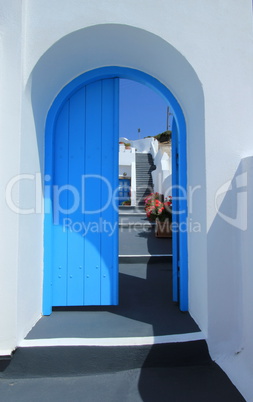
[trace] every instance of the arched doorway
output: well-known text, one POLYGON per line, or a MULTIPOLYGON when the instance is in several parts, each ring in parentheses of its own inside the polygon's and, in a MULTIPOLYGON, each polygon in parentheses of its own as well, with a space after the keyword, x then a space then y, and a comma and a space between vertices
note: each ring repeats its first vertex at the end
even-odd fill
MULTIPOLYGON (((180 309, 184 311, 188 309, 188 273, 187 250, 187 231, 181 231, 180 227, 187 222, 187 199, 180 194, 181 189, 186 194, 187 184, 186 177, 186 128, 183 113, 177 101, 170 91, 156 79, 147 74, 135 69, 120 67, 104 67, 87 72, 70 82, 59 94, 55 100, 48 114, 46 129, 45 190, 45 252, 43 312, 45 315, 50 314, 53 305, 85 305, 85 297, 78 295, 77 288, 81 292, 90 276, 89 272, 80 264, 74 264, 79 266, 80 270, 74 281, 80 285, 76 287, 72 285, 73 273, 68 272, 68 266, 69 254, 75 259, 77 254, 76 249, 76 237, 71 232, 68 238, 63 231, 62 216, 58 214, 59 221, 55 223, 55 212, 56 194, 58 202, 60 192, 55 188, 60 185, 66 190, 64 186, 73 186, 76 180, 70 181, 70 171, 65 171, 65 181, 62 182, 62 169, 67 164, 61 161, 61 165, 54 164, 57 153, 56 148, 64 148, 62 130, 70 132, 70 112, 74 115, 79 108, 83 110, 82 105, 84 101, 84 91, 92 92, 84 112, 76 114, 77 122, 95 114, 95 120, 103 108, 102 105, 111 105, 107 111, 111 116, 110 126, 106 123, 109 142, 112 150, 112 161, 116 161, 118 149, 113 144, 115 140, 115 128, 117 124, 117 95, 116 84, 117 78, 126 78, 135 80, 151 87, 167 100, 173 110, 174 120, 172 135, 173 159, 173 196, 176 202, 174 206, 180 213, 174 214, 173 254, 173 285, 174 301, 179 301, 180 309), (105 92, 101 90, 96 107, 94 101, 95 93, 93 88, 103 85, 110 87, 110 82, 114 83, 104 99, 105 92), (68 254, 64 256, 63 264, 59 263, 62 258, 62 250, 69 246, 73 239, 75 245, 70 247, 68 254), (71 111, 71 103, 75 102, 78 97, 77 106, 71 111), (59 261, 54 257, 58 253, 60 257, 59 261), (68 296, 68 292, 73 293, 73 298, 68 296), (59 282, 64 282, 59 287, 59 282), (64 274, 62 269, 64 264, 64 274)), ((95 265, 99 272, 93 275, 97 278, 92 286, 91 294, 96 293, 100 295, 95 299, 91 298, 86 304, 117 304, 117 266, 116 262, 117 248, 117 232, 115 232, 106 248, 112 249, 112 259, 113 263, 112 274, 107 277, 107 281, 104 303, 102 302, 101 293, 102 286, 101 279, 104 275, 99 264, 95 265)), ((101 233, 90 242, 91 258, 99 258, 102 265, 107 258, 100 246, 93 248, 97 241, 101 246, 101 233)), ((101 146, 96 163, 89 165, 83 173, 95 176, 102 170, 97 168, 103 157, 101 146)), ((112 168, 118 164, 112 163, 107 165, 108 169, 107 182, 111 183, 118 178, 112 168)), ((71 158, 69 135, 65 135, 65 142, 68 150, 65 156, 65 160, 71 158)), ((81 248, 85 247, 89 249, 89 242, 83 246, 80 233, 78 239, 81 248)), ((112 207, 111 212, 112 226, 115 221, 115 214, 112 207)), ((74 128, 71 136, 75 138, 76 127, 81 125, 74 123, 74 128)), ((103 205, 101 196, 97 208, 101 209, 103 205)), ((87 136, 90 142, 94 141, 91 132, 87 136)), ((103 132, 103 121, 99 118, 99 125, 103 132)), ((69 208, 60 207, 60 212, 69 208)), ((78 252, 82 259, 87 257, 78 252)), ((71 187, 72 197, 75 190, 71 187)), ((58 156, 64 158, 61 151, 58 156)), ((81 164, 83 168, 84 159, 82 159, 81 164)), ((76 199, 71 201, 72 207, 76 199)), ((109 266, 105 262, 106 270, 109 266)), ((77 147, 82 148, 79 142, 77 147)), ((80 218, 80 210, 78 212, 80 218)))

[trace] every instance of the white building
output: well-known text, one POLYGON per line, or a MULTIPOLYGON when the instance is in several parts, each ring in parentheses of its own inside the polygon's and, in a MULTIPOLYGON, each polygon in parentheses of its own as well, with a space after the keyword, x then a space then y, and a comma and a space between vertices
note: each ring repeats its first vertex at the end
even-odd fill
POLYGON ((113 0, 109 1, 69 0, 0 0, 0 24, 1 28, 0 153, 1 222, 0 249, 0 318, 1 322, 0 341, 0 355, 10 354, 19 344, 42 314, 44 270, 44 209, 43 196, 44 157, 49 158, 45 138, 46 120, 50 109, 57 107, 55 100, 58 94, 63 94, 67 84, 69 92, 74 79, 76 85, 81 85, 78 77, 88 72, 95 79, 121 76, 138 80, 152 86, 164 97, 167 90, 173 95, 175 120, 182 128, 182 115, 186 126, 185 154, 179 154, 180 170, 187 166, 187 171, 180 171, 180 177, 187 177, 188 221, 188 293, 189 311, 205 335, 211 355, 222 367, 247 400, 252 400, 253 350, 253 247, 253 216, 251 207, 253 198, 253 147, 252 136, 253 118, 252 109, 253 105, 252 8, 251 0, 209 0, 155 1, 113 0), (195 222, 199 223, 202 231, 191 230, 195 222))

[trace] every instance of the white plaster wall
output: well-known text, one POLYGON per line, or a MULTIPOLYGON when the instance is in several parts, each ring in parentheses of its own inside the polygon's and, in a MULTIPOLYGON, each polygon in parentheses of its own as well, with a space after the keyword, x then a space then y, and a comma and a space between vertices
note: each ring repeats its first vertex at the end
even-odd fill
POLYGON ((154 159, 154 164, 156 165, 156 169, 152 172, 152 176, 154 187, 154 192, 157 192, 166 196, 172 195, 172 178, 171 173, 172 175, 171 164, 171 159, 168 155, 168 154, 164 152, 160 149, 156 155, 154 159))
MULTIPOLYGON (((151 153, 153 157, 155 156, 158 150, 158 141, 155 139, 151 137, 149 138, 145 138, 137 140, 130 140, 123 137, 120 137, 119 140, 125 143, 130 143, 132 148, 135 148, 136 152, 143 153, 151 153)), ((121 144, 120 147, 122 146, 121 144)))
POLYGON ((151 138, 144 138, 146 139, 134 140, 128 141, 132 144, 130 145, 136 149, 136 152, 143 153, 150 153, 151 149, 151 144, 154 140, 151 138))
MULTIPOLYGON (((17 296, 18 272, 18 238, 19 226, 18 215, 10 210, 6 204, 5 195, 5 189, 10 180, 19 172, 20 154, 20 130, 21 108, 22 74, 22 67, 21 63, 22 51, 22 20, 21 5, 18 0, 10 2, 0 2, 0 7, 4 9, 4 12, 0 13, 0 30, 1 50, 0 65, 1 69, 0 84, 0 150, 1 154, 0 161, 0 215, 1 219, 0 232, 0 284, 1 288, 0 293, 0 355, 9 354, 17 344, 17 323, 18 309, 17 296)), ((18 199, 19 190, 18 185, 13 193, 13 198, 18 199)))
MULTIPOLYGON (((241 229, 228 227, 218 218, 214 203, 215 194, 222 185, 236 175, 242 156, 253 155, 252 134, 253 119, 252 114, 253 95, 252 58, 252 13, 250 0, 211 0, 154 1, 114 0, 109 1, 73 0, 47 0, 1 1, 2 15, 1 28, 2 74, 0 102, 2 115, 1 124, 1 140, 1 185, 5 186, 10 177, 21 171, 35 172, 38 168, 43 171, 43 139, 46 114, 55 96, 65 84, 78 75, 93 68, 109 65, 127 66, 139 69, 154 76, 170 89, 178 100, 185 114, 187 126, 188 150, 189 217, 201 224, 201 233, 189 232, 189 292, 190 312, 207 336, 212 355, 218 357, 223 353, 233 357, 243 343, 244 351, 240 358, 246 375, 252 367, 244 362, 253 359, 253 344, 249 336, 249 328, 243 327, 243 334, 240 333, 240 316, 248 317, 242 295, 249 305, 253 305, 253 292, 249 282, 250 274, 248 269, 241 272, 243 247, 237 246, 242 234, 241 229), (23 148, 27 154, 19 163, 19 141, 24 138, 23 148), (29 92, 31 96, 32 110, 29 104, 29 92)), ((2 230, 1 275, 8 288, 0 295, 11 302, 7 314, 1 302, 4 331, 0 336, 2 353, 15 344, 15 338, 20 339, 41 312, 40 306, 42 285, 42 247, 43 225, 41 216, 32 215, 27 219, 15 216, 7 210, 2 200, 3 221, 2 230), (31 229, 36 237, 29 256, 25 251, 27 247, 27 238, 31 238, 31 229), (24 278, 32 278, 33 284, 32 288, 24 278), (35 304, 31 306, 30 301, 35 299, 35 304), (17 297, 17 280, 19 291, 17 297)), ((222 212, 231 213, 231 201, 225 200, 222 212)), ((244 392, 248 392, 240 378, 233 379, 244 392)), ((22 184, 23 203, 28 202, 29 192, 23 195, 22 184)), ((252 266, 252 256, 247 253, 247 264, 252 266)), ((249 233, 243 233, 243 241, 249 242, 249 233)))
MULTIPOLYGON (((239 386, 247 401, 253 401, 252 383, 253 365, 252 351, 253 317, 252 291, 253 277, 253 268, 252 270, 253 254, 252 242, 253 234, 253 216, 252 212, 253 194, 253 156, 242 159, 235 178, 246 173, 246 179, 249 185, 238 189, 233 181, 233 187, 231 190, 238 202, 240 197, 241 214, 242 214, 240 221, 246 224, 243 230, 239 231, 236 241, 236 248, 240 250, 240 259, 236 261, 238 270, 236 281, 236 287, 240 289, 241 293, 240 303, 236 305, 230 300, 231 305, 230 311, 237 316, 238 324, 238 329, 236 335, 234 349, 234 353, 228 354, 224 346, 224 354, 218 353, 217 361, 220 365, 227 373, 233 382, 239 386)), ((237 218, 235 213, 232 218, 237 218)), ((230 247, 234 245, 229 243, 230 247)))
POLYGON ((154 158, 155 158, 159 148, 159 144, 157 140, 155 140, 151 143, 151 147, 150 152, 154 160, 154 158))
POLYGON ((129 166, 133 163, 131 162, 135 162, 135 150, 133 148, 130 150, 126 150, 124 147, 123 152, 119 152, 119 165, 122 166, 122 165, 129 166))
POLYGON ((131 177, 131 164, 129 165, 120 165, 119 168, 119 176, 122 176, 131 177), (127 174, 124 174, 125 173, 127 174))
MULTIPOLYGON (((41 314, 41 285, 43 261, 42 238, 42 227, 43 215, 32 213, 28 215, 22 215, 18 212, 26 208, 35 208, 35 182, 36 172, 40 172, 40 167, 38 155, 38 145, 32 115, 30 95, 25 92, 24 76, 25 56, 25 31, 26 25, 25 4, 17 0, 12 0, 8 2, 0 1, 1 13, 1 56, 0 137, 0 186, 1 190, 0 211, 1 216, 0 239, 0 319, 1 323, 0 338, 0 355, 10 354, 20 341, 27 333, 38 319, 41 314), (29 179, 18 179, 18 175, 29 174, 29 179)), ((41 197, 41 185, 39 194, 41 197)))

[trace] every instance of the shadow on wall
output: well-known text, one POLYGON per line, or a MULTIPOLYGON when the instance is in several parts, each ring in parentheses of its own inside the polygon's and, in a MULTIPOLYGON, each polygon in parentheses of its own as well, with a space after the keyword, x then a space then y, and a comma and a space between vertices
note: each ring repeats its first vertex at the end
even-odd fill
MULTIPOLYGON (((252 249, 253 227, 252 205, 253 203, 253 191, 249 184, 253 182, 253 157, 242 159, 232 180, 225 183, 218 189, 215 196, 216 216, 208 232, 208 281, 209 317, 209 341, 210 351, 213 357, 224 355, 233 355, 241 352, 243 348, 243 335, 245 314, 244 309, 244 300, 245 296, 243 280, 246 271, 249 267, 249 261, 253 260, 252 249)), ((250 303, 252 305, 252 295, 250 303)))
MULTIPOLYGON (((253 205, 253 186, 249 187, 253 180, 253 157, 248 157, 241 161, 233 178, 218 189, 215 195, 216 216, 208 233, 208 322, 209 326, 208 337, 208 344, 211 355, 214 360, 220 356, 237 355, 244 352, 245 328, 249 329, 247 335, 252 339, 252 310, 253 294, 252 290, 253 276, 252 268, 253 252, 252 242, 253 234, 253 215, 251 206, 253 205)), ((187 400, 197 398, 215 400, 244 400, 227 376, 217 364, 211 360, 203 341, 173 345, 154 345, 149 352, 144 362, 140 373, 139 384, 139 391, 143 401, 162 400, 170 400, 170 395, 181 400, 187 400)), ((249 350, 245 351, 249 355, 248 360, 252 359, 249 350)))

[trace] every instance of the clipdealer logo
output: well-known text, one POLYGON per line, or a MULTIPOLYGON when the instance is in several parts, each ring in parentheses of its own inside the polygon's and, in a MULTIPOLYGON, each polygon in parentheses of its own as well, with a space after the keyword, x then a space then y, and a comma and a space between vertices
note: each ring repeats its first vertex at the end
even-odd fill
POLYGON ((245 172, 228 181, 221 186, 218 190, 215 195, 215 208, 217 213, 224 221, 233 226, 243 231, 247 230, 247 218, 248 200, 247 185, 248 183, 247 172, 245 172), (234 199, 235 203, 235 216, 232 216, 223 212, 221 207, 224 199, 229 192, 231 192, 231 196, 236 198, 234 199))

